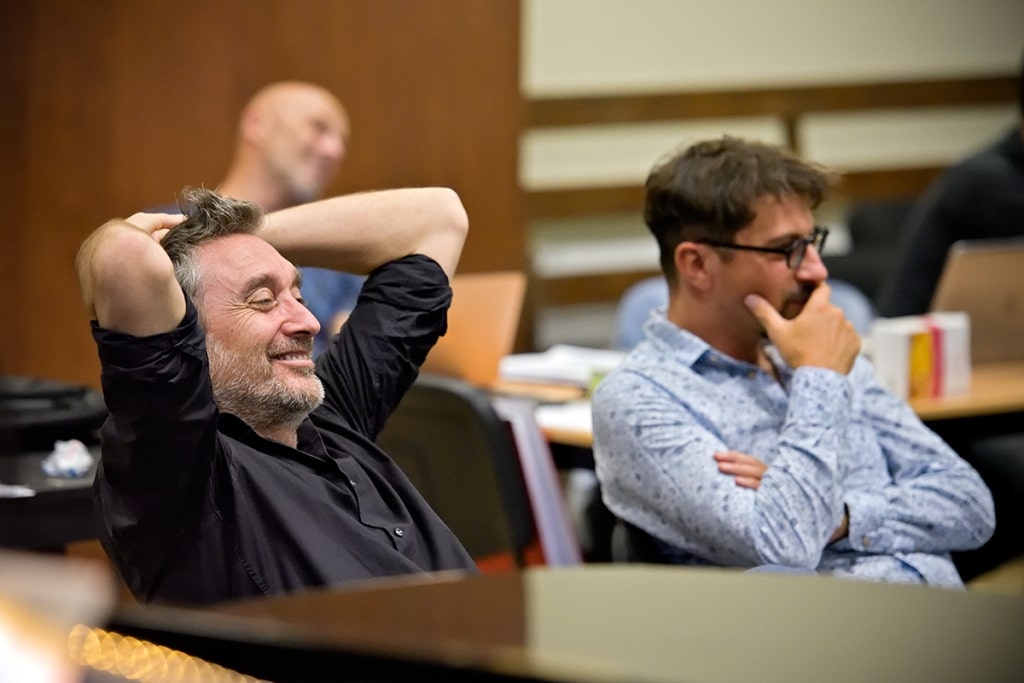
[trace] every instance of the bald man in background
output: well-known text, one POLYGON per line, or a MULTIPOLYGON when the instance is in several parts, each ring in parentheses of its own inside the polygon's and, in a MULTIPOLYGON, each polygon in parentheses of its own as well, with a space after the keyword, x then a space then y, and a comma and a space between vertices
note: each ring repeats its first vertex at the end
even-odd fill
POLYGON ((348 116, 340 101, 327 90, 314 84, 296 81, 286 81, 271 84, 258 91, 245 106, 240 117, 235 155, 228 173, 218 187, 219 194, 255 202, 269 212, 319 199, 332 181, 345 157, 350 131, 348 116))
MULTIPOLYGON (((350 133, 349 118, 343 105, 331 92, 316 84, 300 81, 280 81, 265 86, 252 96, 241 112, 234 156, 225 178, 216 187, 220 195, 257 203, 267 213, 321 199, 345 159, 350 133)), ((307 305, 322 326, 314 341, 314 355, 321 353, 354 308, 364 277, 320 268, 303 267, 302 271, 302 290, 307 305)), ((177 208, 159 207, 153 211, 177 212, 177 208)))

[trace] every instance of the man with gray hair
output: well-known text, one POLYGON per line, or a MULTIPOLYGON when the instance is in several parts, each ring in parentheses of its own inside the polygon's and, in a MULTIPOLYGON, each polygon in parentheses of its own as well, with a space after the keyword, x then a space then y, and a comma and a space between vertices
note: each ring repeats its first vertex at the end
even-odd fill
POLYGON ((102 385, 110 416, 103 428, 102 457, 94 486, 103 546, 138 599, 198 603, 289 592, 306 587, 398 574, 476 568, 464 548, 373 440, 414 379, 429 349, 443 332, 451 296, 448 280, 458 261, 467 230, 466 214, 456 194, 445 188, 413 188, 335 197, 263 216, 259 206, 199 189, 183 193, 185 215, 141 214, 106 222, 85 241, 78 256, 79 277, 103 368, 102 385), (363 297, 329 352, 312 361, 312 341, 320 325, 302 302, 300 271, 286 259, 367 274, 363 297))

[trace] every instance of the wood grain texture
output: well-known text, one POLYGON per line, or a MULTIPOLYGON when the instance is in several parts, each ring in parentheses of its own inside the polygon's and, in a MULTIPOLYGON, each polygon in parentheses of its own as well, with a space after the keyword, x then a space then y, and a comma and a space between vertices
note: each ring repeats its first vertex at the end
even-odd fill
POLYGON ((449 0, 443 3, 410 3, 397 0, 296 0, 292 2, 204 1, 40 0, 32 3, 4 3, 0 36, 4 197, 8 218, 1 264, 13 322, 0 342, 0 371, 99 385, 99 367, 72 267, 79 243, 104 220, 170 201, 185 184, 215 186, 225 172, 233 149, 237 113, 251 94, 267 82, 289 78, 316 81, 338 94, 349 110, 354 135, 348 157, 332 193, 398 186, 439 185, 455 187, 468 209, 472 227, 460 269, 467 272, 525 268, 522 197, 517 184, 518 141, 523 109, 519 88, 519 3, 515 0, 449 0))

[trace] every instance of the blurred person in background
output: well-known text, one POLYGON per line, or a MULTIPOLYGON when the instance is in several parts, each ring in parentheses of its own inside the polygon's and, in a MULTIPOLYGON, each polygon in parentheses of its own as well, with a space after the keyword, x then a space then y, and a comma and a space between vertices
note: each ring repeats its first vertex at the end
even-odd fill
MULTIPOLYGON (((338 98, 321 86, 304 81, 280 81, 265 86, 250 98, 239 118, 234 156, 226 176, 217 187, 217 192, 224 196, 250 201, 271 212, 319 199, 334 180, 346 156, 351 130, 347 112, 338 98)), ((322 326, 314 341, 314 354, 318 355, 327 348, 331 336, 338 331, 355 304, 363 281, 362 276, 323 268, 302 267, 303 293, 307 305, 322 326)), ((148 211, 177 213, 176 206, 160 206, 148 211)))

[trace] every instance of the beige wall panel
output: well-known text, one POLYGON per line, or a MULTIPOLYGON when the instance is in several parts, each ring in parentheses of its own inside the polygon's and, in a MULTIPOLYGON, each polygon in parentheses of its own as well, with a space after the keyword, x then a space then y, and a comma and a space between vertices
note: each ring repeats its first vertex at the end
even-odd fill
POLYGON ((759 139, 778 144, 784 141, 784 128, 779 120, 768 118, 733 118, 724 120, 570 127, 545 129, 529 129, 523 133, 520 157, 520 182, 525 189, 566 188, 641 183, 657 160, 676 149, 705 138, 728 134, 759 139))
POLYGON ((951 77, 1014 71, 1024 44, 1024 2, 1017 0, 866 0, 851 3, 844 0, 718 0, 714 2, 694 0, 523 0, 523 90, 529 97, 642 92, 685 89, 726 88, 951 77))
POLYGON ((945 109, 812 114, 803 118, 799 136, 802 153, 815 160, 844 170, 920 167, 948 165, 989 144, 1014 125, 1018 118, 1016 110, 1010 106, 945 109))

